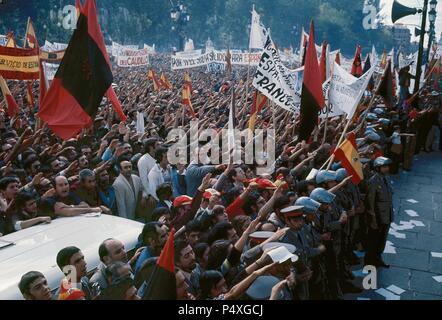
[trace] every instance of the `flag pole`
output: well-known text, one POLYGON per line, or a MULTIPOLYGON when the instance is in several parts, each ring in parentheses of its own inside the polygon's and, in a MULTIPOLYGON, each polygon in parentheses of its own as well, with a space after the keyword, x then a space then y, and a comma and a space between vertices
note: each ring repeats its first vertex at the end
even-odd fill
MULTIPOLYGON (((377 95, 376 94, 382 81, 383 77, 381 76, 378 81, 376 88, 371 99, 367 108, 367 110, 369 110, 372 106, 374 102, 377 95)), ((348 119, 348 120, 345 127, 343 132, 341 135, 336 148, 338 148, 341 144, 347 132, 349 126, 352 121, 352 119, 348 119)), ((324 164, 321 168, 322 169, 325 165, 328 162, 326 170, 329 170, 333 162, 335 157, 334 152, 324 164)), ((368 111, 364 117, 364 119, 360 122, 362 123, 364 122, 368 113, 368 111)))

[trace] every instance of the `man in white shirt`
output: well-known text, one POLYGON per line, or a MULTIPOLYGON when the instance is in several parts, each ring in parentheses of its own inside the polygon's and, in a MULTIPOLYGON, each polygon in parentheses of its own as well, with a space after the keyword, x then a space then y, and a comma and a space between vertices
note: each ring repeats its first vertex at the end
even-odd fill
POLYGON ((143 195, 146 199, 149 195, 149 190, 150 190, 149 186, 148 175, 152 168, 155 166, 156 162, 155 158, 154 158, 156 150, 159 148, 159 144, 158 139, 154 138, 148 138, 144 143, 144 147, 145 153, 139 160, 137 164, 138 169, 141 180, 144 188, 144 193, 143 195))
POLYGON ((154 166, 150 171, 148 175, 149 187, 149 193, 158 201, 159 199, 157 195, 156 191, 159 186, 164 183, 172 183, 172 170, 168 162, 167 155, 167 149, 165 148, 156 149, 155 158, 157 162, 154 166))

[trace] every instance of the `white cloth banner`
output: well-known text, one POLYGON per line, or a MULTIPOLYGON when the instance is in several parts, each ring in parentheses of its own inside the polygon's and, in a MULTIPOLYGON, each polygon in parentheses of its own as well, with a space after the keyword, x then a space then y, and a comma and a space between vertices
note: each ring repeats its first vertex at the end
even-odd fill
POLYGON ((138 50, 138 45, 128 45, 124 46, 115 42, 112 42, 112 56, 117 57, 118 57, 123 50, 138 50))
POLYGON ((202 50, 200 49, 196 50, 186 51, 177 52, 176 51, 175 56, 185 58, 194 58, 199 56, 202 55, 202 50))
POLYGON ((266 42, 266 40, 267 32, 265 28, 261 23, 260 18, 260 16, 253 8, 252 13, 252 20, 250 33, 249 44, 249 49, 258 49, 262 50, 266 42))
POLYGON ((48 82, 52 81, 54 78, 59 66, 60 65, 56 63, 52 63, 42 62, 42 63, 44 70, 45 77, 48 82))
POLYGON ((413 63, 413 65, 415 65, 417 64, 418 52, 408 56, 404 56, 401 52, 399 55, 399 60, 398 58, 399 66, 399 70, 413 63))
POLYGON ((321 109, 319 112, 319 116, 321 119, 330 118, 331 118, 342 115, 344 112, 339 108, 335 105, 330 103, 328 99, 329 92, 331 81, 331 77, 325 81, 322 86, 323 90, 323 95, 325 99, 326 105, 326 107, 321 109))
POLYGON ((370 68, 366 73, 359 78, 353 76, 336 63, 334 63, 333 73, 330 86, 329 97, 329 103, 335 107, 337 107, 347 114, 347 119, 351 119, 353 117, 354 113, 374 71, 374 67, 370 68))
POLYGON ((133 50, 127 49, 123 49, 120 53, 117 58, 117 65, 120 67, 135 67, 144 66, 149 64, 149 57, 148 50, 146 49, 133 50))
POLYGON ((145 133, 145 127, 144 116, 142 112, 137 111, 136 124, 136 128, 137 134, 141 135, 145 133))
POLYGON ((296 70, 291 70, 284 66, 270 36, 268 36, 264 50, 253 80, 253 86, 259 91, 276 104, 286 110, 293 112, 298 111, 300 106, 302 87, 302 81, 303 67, 296 70))
POLYGON ((6 46, 7 42, 7 36, 3 35, 0 35, 0 46, 6 46))
MULTIPOLYGON (((171 70, 177 70, 186 69, 204 66, 211 63, 221 63, 226 64, 226 51, 219 51, 213 50, 197 56, 191 57, 185 57, 174 55, 171 58, 171 70)), ((231 61, 232 65, 241 65, 245 66, 250 64, 250 66, 257 66, 259 62, 261 57, 261 53, 239 53, 231 52, 231 61)))
POLYGON ((154 44, 151 46, 150 46, 146 44, 144 44, 143 48, 148 50, 149 54, 153 54, 156 53, 155 48, 155 44, 154 44))

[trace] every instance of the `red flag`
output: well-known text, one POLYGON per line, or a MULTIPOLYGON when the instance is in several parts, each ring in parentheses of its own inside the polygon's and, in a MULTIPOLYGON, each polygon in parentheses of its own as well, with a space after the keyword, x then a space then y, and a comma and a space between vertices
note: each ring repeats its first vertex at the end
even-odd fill
POLYGON ((336 159, 340 161, 342 165, 352 177, 352 182, 357 185, 363 180, 363 172, 362 165, 360 161, 354 132, 350 132, 347 137, 347 138, 334 152, 336 159))
POLYGON ((384 101, 384 103, 387 107, 391 107, 393 102, 393 76, 391 70, 391 61, 389 60, 388 59, 387 66, 385 69, 378 89, 377 94, 383 97, 384 101))
POLYGON ((321 55, 320 60, 319 67, 321 74, 321 79, 323 84, 326 80, 327 74, 326 75, 327 61, 326 62, 327 57, 326 53, 327 47, 327 43, 325 40, 322 45, 321 55))
POLYGON ((318 113, 325 105, 323 94, 321 78, 318 62, 314 38, 314 25, 312 20, 310 28, 310 32, 305 64, 304 69, 303 83, 301 100, 300 117, 300 124, 299 141, 308 140, 312 132, 318 121, 318 113))
POLYGON ((361 47, 358 45, 357 45, 355 54, 352 66, 351 74, 356 77, 358 77, 362 76, 362 71, 361 52, 361 47))
POLYGON ((74 32, 53 81, 44 98, 39 114, 40 118, 47 123, 49 128, 60 137, 65 140, 69 139, 75 136, 85 127, 91 126, 102 99, 113 82, 113 76, 111 70, 111 64, 105 46, 98 19, 95 0, 86 0, 77 23, 77 28, 74 32))
POLYGON ((336 56, 335 61, 338 65, 341 65, 340 56, 340 52, 337 52, 336 56))
POLYGON ((8 87, 5 79, 0 75, 0 88, 5 99, 6 104, 7 108, 7 113, 9 117, 13 117, 18 111, 19 113, 19 108, 8 87))
POLYGON ((195 112, 194 111, 191 101, 191 93, 190 89, 188 85, 184 85, 183 87, 182 94, 182 103, 186 106, 187 106, 190 113, 193 118, 195 118, 197 117, 195 112))
POLYGON ((35 82, 31 81, 27 81, 26 83, 27 95, 27 100, 28 104, 31 108, 30 107, 31 111, 34 106, 34 100, 32 91, 33 83, 35 82))
POLYGON ((173 228, 170 232, 166 243, 155 266, 150 278, 146 282, 146 290, 142 300, 176 300, 176 282, 174 260, 174 237, 175 231, 173 228))
POLYGON ((192 85, 192 81, 188 72, 185 72, 184 77, 184 85, 187 85, 188 86, 190 91, 190 95, 192 95, 193 89, 192 85))
POLYGON ((39 48, 39 47, 36 35, 32 22, 31 18, 29 16, 28 20, 25 37, 24 44, 23 48, 39 48))
POLYGON ((254 130, 257 116, 262 110, 264 106, 267 102, 267 97, 263 95, 257 91, 255 91, 254 94, 252 106, 250 113, 250 116, 248 128, 253 131, 254 130))
POLYGON ((164 72, 162 72, 160 78, 159 83, 160 81, 161 86, 168 90, 172 90, 173 88, 172 84, 171 84, 166 75, 164 72))
POLYGON ((125 122, 127 119, 127 117, 124 113, 122 109, 122 107, 116 94, 112 86, 110 86, 106 93, 107 98, 109 99, 115 111, 122 122, 125 122))
POLYGON ((152 80, 153 82, 154 90, 159 92, 161 84, 160 83, 156 77, 155 70, 154 72, 151 68, 148 73, 148 79, 152 80))

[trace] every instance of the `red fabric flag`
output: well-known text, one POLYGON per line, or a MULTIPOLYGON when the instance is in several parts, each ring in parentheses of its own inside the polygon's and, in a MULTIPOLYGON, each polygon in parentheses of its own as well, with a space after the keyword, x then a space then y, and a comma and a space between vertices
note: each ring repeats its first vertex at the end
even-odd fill
POLYGON ((342 167, 346 169, 350 176, 352 174, 352 182, 357 185, 363 180, 363 171, 359 156, 354 132, 350 132, 347 137, 344 141, 334 152, 335 156, 337 160, 341 161, 342 167))
POLYGON ((182 104, 188 107, 188 110, 193 118, 195 118, 197 117, 195 112, 194 111, 191 101, 191 93, 190 89, 188 85, 184 85, 183 87, 182 94, 182 104))
POLYGON ((257 116, 260 113, 267 102, 267 97, 255 90, 254 94, 252 106, 250 113, 250 116, 248 128, 251 130, 254 130, 257 116))
POLYGON ((361 47, 358 45, 357 45, 355 54, 352 66, 351 74, 354 76, 359 78, 363 74, 362 71, 361 52, 361 47))
POLYGON ((83 128, 91 126, 102 99, 113 82, 110 59, 107 53, 98 20, 95 0, 86 0, 77 23, 77 28, 74 32, 55 76, 48 91, 44 97, 43 104, 39 112, 40 118, 47 123, 49 128, 62 139, 67 140, 77 135, 83 128))
POLYGON ((166 75, 164 72, 162 72, 160 78, 160 83, 164 88, 168 90, 172 90, 173 88, 172 84, 171 84, 166 75))
POLYGON ((6 110, 9 117, 13 117, 18 111, 19 113, 19 108, 8 87, 5 79, 0 75, 0 88, 5 99, 7 110, 6 110))
POLYGON ((176 282, 174 260, 174 239, 175 229, 172 228, 169 234, 168 239, 162 250, 159 258, 150 277, 146 282, 146 290, 142 300, 176 300, 176 282))
POLYGON ((28 81, 26 82, 27 96, 27 100, 28 104, 31 108, 30 107, 31 111, 34 106, 34 100, 32 91, 33 83, 35 82, 28 81))
POLYGON ((384 103, 387 107, 391 107, 393 102, 393 76, 391 70, 391 61, 389 60, 388 59, 387 66, 385 69, 378 89, 377 94, 383 97, 384 103))
POLYGON ((319 67, 321 74, 321 79, 323 84, 326 80, 327 74, 326 75, 327 61, 326 62, 327 57, 326 53, 327 47, 327 43, 325 40, 322 45, 321 55, 320 60, 319 67))
POLYGON ((122 122, 125 122, 127 120, 127 116, 124 113, 122 109, 122 107, 116 94, 112 86, 110 86, 106 93, 107 98, 109 99, 113 107, 119 118, 122 122))
POLYGON ((39 48, 39 47, 36 35, 32 22, 31 18, 29 16, 26 31, 26 33, 24 43, 24 48, 39 48))
POLYGON ((314 38, 314 25, 312 20, 310 28, 310 32, 304 68, 303 85, 302 90, 300 114, 300 128, 298 141, 308 140, 312 132, 318 121, 318 113, 325 105, 323 94, 321 78, 318 62, 314 38))

